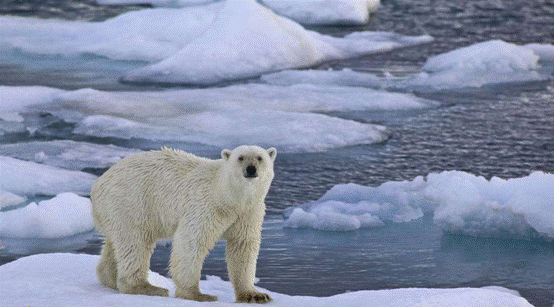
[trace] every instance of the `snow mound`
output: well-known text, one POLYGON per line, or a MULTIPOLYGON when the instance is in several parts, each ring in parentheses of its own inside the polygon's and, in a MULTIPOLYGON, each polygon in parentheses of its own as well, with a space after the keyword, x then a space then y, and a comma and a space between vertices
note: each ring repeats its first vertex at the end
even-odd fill
MULTIPOLYGON (((220 302, 202 303, 174 298, 156 297, 120 294, 103 286, 96 280, 95 268, 100 256, 67 254, 42 254, 22 258, 4 265, 0 266, 0 296, 12 306, 107 306, 229 306, 235 306, 233 290, 230 283, 212 275, 200 282, 201 291, 218 297, 220 302)), ((433 306, 464 307, 469 305, 474 306, 533 307, 525 299, 502 290, 470 288, 446 289, 412 289, 403 289, 372 291, 358 291, 327 297, 290 296, 260 289, 269 293, 273 299, 272 306, 358 306, 372 302, 375 306, 392 307, 433 306)), ((150 272, 148 281, 157 286, 168 288, 172 297, 175 291, 172 281, 156 273, 150 272)))
POLYGON ((545 80, 551 78, 551 72, 543 70, 538 61, 551 61, 554 57, 554 46, 534 44, 521 46, 496 40, 476 44, 432 57, 428 59, 422 68, 422 72, 408 77, 378 76, 345 69, 341 71, 319 71, 315 70, 301 71, 284 71, 262 76, 262 80, 268 84, 287 85, 302 83, 343 86, 359 86, 377 88, 388 88, 408 90, 416 89, 421 90, 435 90, 480 87, 491 84, 545 80))
MULTIPOLYGON (((340 111, 373 111, 418 109, 439 106, 438 102, 419 98, 411 94, 389 93, 370 89, 332 86, 324 87, 309 85, 279 86, 260 84, 249 84, 206 89, 171 90, 156 92, 106 92, 90 89, 57 92, 30 106, 15 107, 18 101, 14 98, 14 107, 10 110, 15 116, 28 117, 31 113, 48 112, 64 122, 74 124, 73 133, 82 135, 128 139, 136 138, 164 142, 185 142, 218 147, 231 147, 238 144, 251 143, 278 147, 285 152, 298 152, 319 151, 344 146, 380 142, 388 138, 388 131, 382 126, 335 117, 325 113, 340 111)), ((79 145, 69 142, 30 143, 27 150, 19 152, 18 145, 0 145, 0 153, 53 165, 77 169, 102 165, 104 159, 116 159, 128 151, 120 148, 86 144, 79 145)), ((22 122, 4 122, 20 124, 23 131, 40 131, 43 126, 35 124, 41 120, 26 120, 22 122)), ((4 87, 0 96, 16 97, 15 93, 36 90, 31 87, 4 87)))
POLYGON ((134 153, 140 152, 140 150, 120 147, 112 145, 102 145, 84 142, 77 142, 69 140, 58 140, 54 141, 44 141, 26 142, 0 145, 0 155, 9 156, 15 158, 39 163, 61 168, 75 170, 81 170, 85 168, 106 168, 111 166, 123 158, 134 153))
POLYGON ((38 202, 38 204, 33 202, 24 207, 3 212, 0 212, 0 237, 5 238, 47 238, 51 239, 64 237, 92 230, 93 224, 90 199, 71 193, 61 193, 51 199, 38 202))
POLYGON ((285 69, 309 67, 324 61, 353 57, 375 52, 380 52, 403 46, 425 42, 432 40, 429 36, 406 38, 405 43, 399 35, 394 34, 396 39, 382 42, 383 35, 368 33, 354 33, 344 38, 335 38, 308 31, 295 22, 277 15, 253 0, 228 0, 207 30, 174 55, 154 64, 128 72, 121 79, 126 82, 148 83, 211 84, 227 81, 255 77, 266 73, 285 69))
POLYGON ((530 176, 505 180, 494 176, 491 180, 458 171, 429 174, 426 178, 418 177, 411 181, 388 182, 376 187, 367 187, 354 184, 336 185, 317 201, 298 207, 287 208, 285 212, 286 220, 284 226, 295 228, 311 228, 323 230, 342 231, 354 230, 359 228, 381 226, 383 221, 406 222, 422 217, 426 213, 434 213, 434 223, 447 232, 464 234, 473 236, 524 239, 540 239, 550 240, 554 239, 554 195, 549 192, 554 183, 554 175, 535 171, 530 176))
POLYGON ((3 190, 19 195, 25 195, 29 196, 36 195, 55 195, 64 192, 73 192, 80 195, 88 195, 96 176, 87 173, 76 171, 66 170, 33 162, 20 160, 5 156, 0 156, 0 185, 3 190))
POLYGON ((338 24, 345 25, 359 25, 367 23, 369 19, 369 14, 373 12, 380 6, 380 0, 263 0, 262 3, 269 7, 278 14, 284 16, 302 24, 311 25, 334 25, 338 24))

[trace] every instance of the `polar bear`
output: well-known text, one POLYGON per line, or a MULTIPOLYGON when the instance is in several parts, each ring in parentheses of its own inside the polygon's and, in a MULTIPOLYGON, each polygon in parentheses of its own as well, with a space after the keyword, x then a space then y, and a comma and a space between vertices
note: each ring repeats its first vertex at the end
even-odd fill
POLYGON ((255 272, 265 208, 264 200, 274 176, 273 165, 276 155, 276 148, 265 149, 255 146, 242 146, 221 152, 221 159, 213 160, 199 157, 183 151, 165 148, 136 154, 119 161, 96 180, 91 192, 93 216, 96 228, 106 237, 97 269, 97 277, 102 284, 123 293, 162 296, 168 296, 168 291, 150 284, 147 280, 150 259, 157 239, 173 238, 173 246, 170 262, 170 273, 176 286, 176 297, 199 301, 216 301, 217 297, 200 293, 199 282, 203 262, 209 251, 221 237, 226 239, 226 257, 228 273, 233 284, 237 302, 255 302, 262 303, 271 301, 269 295, 257 291, 254 287, 255 272))

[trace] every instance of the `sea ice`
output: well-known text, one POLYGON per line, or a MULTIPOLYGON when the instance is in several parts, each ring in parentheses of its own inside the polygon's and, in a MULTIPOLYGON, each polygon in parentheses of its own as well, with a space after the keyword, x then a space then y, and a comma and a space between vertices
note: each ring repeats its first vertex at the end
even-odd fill
POLYGON ((0 185, 3 190, 19 195, 31 196, 38 195, 55 195, 64 192, 73 192, 80 195, 88 195, 96 176, 91 174, 77 171, 67 170, 33 162, 20 160, 5 156, 0 156, 0 185))
POLYGON ((370 74, 345 69, 341 71, 323 71, 317 70, 295 71, 291 70, 279 72, 262 76, 261 79, 268 84, 285 85, 304 83, 324 85, 355 86, 378 88, 388 88, 408 90, 416 89, 421 90, 434 90, 479 87, 490 84, 544 80, 551 78, 551 72, 543 72, 539 61, 551 61, 554 56, 554 46, 534 44, 522 46, 497 40, 475 44, 432 57, 427 60, 420 73, 411 76, 403 77, 386 76, 382 77, 370 74))
POLYGON ((383 221, 406 222, 422 217, 425 213, 434 214, 433 222, 447 232, 464 234, 473 236, 524 239, 544 239, 549 241, 554 239, 554 195, 550 190, 554 183, 554 175, 541 172, 533 172, 529 176, 504 180, 495 176, 490 180, 467 173, 456 171, 429 174, 426 178, 418 177, 411 181, 388 182, 376 187, 367 187, 354 184, 336 185, 317 201, 297 207, 292 207, 285 209, 285 227, 341 231, 353 230, 364 227, 380 226, 383 221))
POLYGON ((286 69, 308 67, 329 60, 353 57, 374 52, 380 52, 400 47, 429 41, 431 38, 427 36, 407 38, 396 34, 387 33, 394 36, 386 41, 381 41, 387 34, 366 32, 350 34, 344 38, 335 38, 308 31, 295 22, 279 16, 252 0, 228 0, 207 30, 174 55, 154 64, 128 72, 121 79, 127 82, 150 83, 213 84, 224 81, 255 77, 265 73, 286 69))
POLYGON ((278 14, 289 18, 301 24, 318 25, 330 25, 341 24, 358 25, 367 23, 369 19, 369 14, 377 10, 380 4, 380 0, 262 0, 262 3, 269 7, 278 14))
POLYGON ((177 9, 162 8, 133 11, 122 14, 102 22, 90 22, 8 16, 0 16, 0 50, 6 51, 18 51, 33 54, 73 56, 91 54, 116 60, 157 61, 172 55, 205 30, 210 24, 223 3, 215 3, 210 5, 177 9))
MULTIPOLYGON (((369 15, 377 9, 380 4, 380 0, 261 0, 261 3, 272 9, 275 13, 289 18, 303 24, 319 25, 348 24, 365 24, 369 19, 369 15)), ((202 5, 218 1, 220 0, 97 0, 97 4, 107 5, 149 4, 156 7, 167 7, 178 8, 187 6, 202 5)))
POLYGON ((0 155, 9 156, 15 158, 72 170, 81 170, 85 168, 105 168, 111 166, 121 159, 131 154, 140 152, 140 150, 120 147, 112 145, 103 145, 84 142, 77 142, 69 140, 56 140, 54 141, 46 141, 24 142, 5 144, 0 144, 0 155))
POLYGON ((93 224, 90 199, 71 193, 61 193, 51 199, 38 202, 33 202, 21 208, 0 212, 0 237, 5 238, 57 238, 69 236, 88 231, 93 229, 93 224))
MULTIPOLYGON (((0 47, 6 55, 12 53, 21 56, 27 54, 63 55, 58 62, 67 64, 67 57, 94 55, 116 60, 160 62, 128 72, 122 79, 131 82, 189 83, 204 84, 251 77, 278 70, 312 66, 323 61, 359 56, 365 54, 386 51, 396 48, 431 41, 430 36, 408 37, 391 33, 383 34, 368 32, 354 33, 344 38, 335 38, 308 31, 289 19, 277 15, 253 0, 229 0, 209 4, 172 9, 168 8, 146 9, 128 12, 102 22, 86 22, 4 16, 0 16, 0 47), (388 36, 388 41, 381 41, 388 36)), ((75 57, 72 65, 79 62, 75 57)), ((81 62, 87 62, 85 57, 81 62)))
MULTIPOLYGON (((230 147, 242 143, 255 143, 277 146, 284 151, 318 151, 337 147, 383 141, 389 135, 382 126, 339 118, 322 113, 338 111, 373 111, 418 109, 439 106, 438 102, 419 98, 411 94, 389 93, 370 89, 332 86, 324 87, 309 85, 277 86, 262 84, 248 84, 206 89, 171 90, 156 92, 106 92, 90 89, 58 92, 31 106, 14 107, 9 111, 19 116, 33 112, 48 112, 68 123, 77 124, 73 133, 92 136, 121 138, 125 139, 136 138, 168 142, 174 141, 196 143, 218 147, 230 147)), ((31 160, 38 159, 46 164, 55 163, 49 160, 59 149, 40 149, 40 145, 31 146, 35 148, 15 156, 31 160), (32 150, 34 155, 44 151, 45 156, 29 157, 32 150)), ((11 87, 4 87, 0 96, 16 97, 11 92, 11 87)), ((13 87, 15 93, 22 91, 23 87, 13 87)), ((0 146, 0 153, 5 152, 2 148, 11 146, 0 146)), ((27 128, 41 130, 40 126, 27 128)), ((92 152, 93 148, 87 148, 86 152, 92 152)), ((27 87, 31 93, 35 88, 27 87)), ((58 141, 55 146, 62 146, 58 141)))
MULTIPOLYGON (((218 277, 210 276, 200 282, 201 292, 218 296, 219 302, 202 303, 174 298, 175 286, 171 280, 153 272, 149 272, 149 280, 152 284, 169 289, 171 298, 120 294, 101 285, 96 279, 95 268, 100 256, 68 254, 41 254, 22 258, 4 265, 0 266, 0 297, 13 306, 81 306, 85 307, 106 306, 209 306, 235 306, 233 289, 230 282, 222 280, 218 277)), ((291 296, 260 289, 271 294, 273 299, 272 306, 312 306, 325 307, 366 305, 371 301, 371 306, 394 307, 430 306, 441 307, 492 306, 515 307, 533 307, 525 299, 502 288, 485 289, 480 288, 434 289, 411 288, 388 290, 351 292, 328 297, 291 296)))
POLYGON ((9 207, 16 206, 24 202, 26 199, 25 197, 6 191, 0 190, 0 211, 4 208, 9 207))

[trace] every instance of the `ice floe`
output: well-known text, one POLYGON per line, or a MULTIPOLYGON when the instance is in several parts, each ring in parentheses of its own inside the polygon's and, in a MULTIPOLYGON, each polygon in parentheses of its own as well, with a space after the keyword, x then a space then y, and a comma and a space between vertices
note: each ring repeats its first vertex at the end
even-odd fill
MULTIPOLYGON (((208 84, 228 80, 242 79, 280 70, 311 66, 324 61, 360 56, 364 54, 387 51, 392 49, 430 41, 430 36, 409 37, 391 33, 383 34, 368 32, 354 33, 343 38, 336 38, 309 31, 293 21, 280 16, 253 0, 230 0, 208 4, 173 9, 169 8, 146 9, 128 12, 102 22, 65 21, 5 16, 0 17, 0 47, 5 53, 14 52, 51 55, 73 56, 96 55, 116 60, 160 62, 130 71, 122 77, 124 81, 135 82, 208 84)), ((79 63, 78 59, 71 59, 75 63, 79 63)))
MULTIPOLYGON (((247 143, 276 146, 285 152, 298 151, 320 151, 336 147, 384 141, 389 134, 382 126, 335 117, 323 113, 339 111, 372 111, 418 109, 438 106, 437 102, 424 99, 409 94, 391 93, 363 88, 339 87, 321 87, 310 85, 278 86, 259 84, 249 84, 207 89, 173 90, 157 92, 106 92, 89 89, 59 92, 53 96, 46 96, 42 102, 28 107, 14 108, 10 111, 18 116, 30 112, 48 112, 69 123, 74 123, 73 133, 90 136, 128 139, 135 138, 167 142, 176 141, 193 143, 219 147, 231 147, 238 144, 247 143)), ((0 96, 14 96, 10 87, 3 87, 0 96)), ((22 91, 24 87, 12 87, 15 93, 22 91)), ((33 87, 28 87, 27 91, 34 91, 33 87)))
POLYGON ((0 237, 5 238, 46 238, 50 239, 55 238, 65 237, 92 230, 93 224, 90 199, 71 193, 61 193, 50 199, 31 203, 23 207, 11 210, 4 211, 0 211, 0 237))
POLYGON ((374 12, 380 6, 380 0, 263 0, 262 3, 269 7, 278 14, 289 18, 302 24, 313 25, 334 25, 339 24, 358 25, 368 23, 370 13, 374 12))
POLYGON ((534 172, 525 177, 509 179, 494 177, 490 180, 461 171, 449 171, 440 173, 432 173, 425 177, 418 177, 411 181, 388 182, 376 187, 370 187, 353 184, 337 185, 330 190, 317 201, 297 207, 290 207, 285 212, 285 227, 300 228, 311 228, 323 230, 342 231, 354 230, 359 228, 381 226, 385 222, 407 222, 421 217, 426 213, 434 215, 433 221, 437 226, 450 233, 464 234, 473 236, 524 239, 544 239, 549 241, 554 239, 554 196, 551 192, 551 188, 554 184, 554 175, 541 172, 534 172))
POLYGON ((67 170, 37 163, 29 161, 25 161, 5 156, 0 156, 0 186, 2 190, 23 196, 46 195, 52 196, 64 192, 73 192, 80 195, 88 195, 93 182, 96 178, 94 175, 78 171, 67 170))
POLYGON ((85 168, 104 168, 109 167, 121 159, 131 154, 139 152, 141 150, 120 147, 112 145, 103 145, 84 142, 77 142, 69 140, 56 140, 54 141, 45 141, 23 142, 8 144, 0 144, 0 155, 8 156, 20 159, 72 170, 81 170, 85 168))
MULTIPOLYGON (((200 291, 219 297, 219 302, 201 303, 174 298, 175 286, 171 280, 156 273, 149 272, 149 280, 152 284, 169 289, 171 298, 120 294, 101 285, 96 279, 95 268, 100 256, 69 254, 42 254, 22 258, 4 265, 0 266, 0 297, 14 306, 128 306, 132 305, 143 306, 235 306, 232 285, 218 277, 210 276, 200 282, 200 291)), ((376 306, 391 307, 425 306, 448 307, 477 306, 532 307, 526 300, 507 288, 491 288, 421 289, 416 288, 372 291, 359 291, 325 297, 293 296, 267 291, 273 298, 272 306, 361 306, 370 302, 376 306)))
MULTIPOLYGON (((369 15, 378 9, 380 4, 380 0, 262 0, 261 3, 270 8, 276 13, 296 21, 302 24, 317 25, 333 25, 340 24, 357 25, 367 23, 369 19, 369 15)), ((121 5, 148 4, 157 7, 167 7, 178 8, 187 6, 202 5, 218 1, 220 0, 97 0, 97 3, 103 5, 121 5)))
POLYGON ((391 75, 384 77, 354 71, 347 69, 340 71, 321 71, 317 70, 297 71, 290 70, 262 76, 262 80, 270 84, 287 85, 305 83, 324 85, 357 86, 411 90, 431 90, 452 89, 472 87, 480 87, 491 84, 545 80, 551 78, 552 71, 543 71, 539 61, 551 61, 554 57, 554 46, 550 45, 533 44, 522 46, 497 40, 493 40, 476 44, 431 57, 425 63, 420 73, 405 77, 395 77, 391 75))
POLYGON ((150 83, 212 84, 224 81, 255 77, 265 73, 294 68, 309 67, 324 61, 354 57, 371 53, 387 51, 396 48, 431 41, 429 36, 407 37, 395 34, 366 32, 353 33, 343 38, 338 38, 322 35, 312 31, 307 31, 295 22, 277 15, 253 0, 228 0, 207 30, 174 55, 154 64, 128 72, 121 79, 127 82, 150 83))

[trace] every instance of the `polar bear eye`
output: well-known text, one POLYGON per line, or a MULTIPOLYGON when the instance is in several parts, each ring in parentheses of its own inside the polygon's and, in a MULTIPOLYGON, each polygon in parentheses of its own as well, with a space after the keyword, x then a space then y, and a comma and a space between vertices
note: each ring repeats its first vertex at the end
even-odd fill
POLYGON ((257 159, 257 160, 261 162, 262 161, 262 157, 258 156, 257 159))
POLYGON ((244 159, 244 157, 243 156, 239 156, 238 160, 241 161, 245 160, 244 159))

